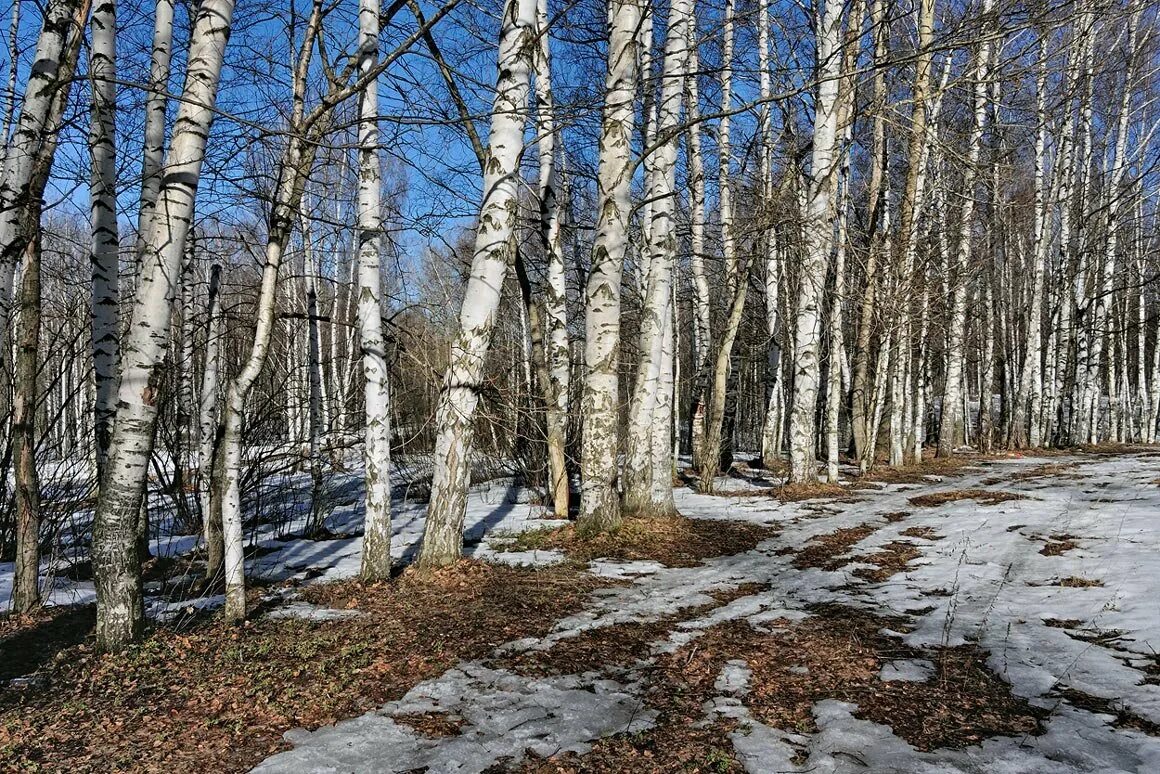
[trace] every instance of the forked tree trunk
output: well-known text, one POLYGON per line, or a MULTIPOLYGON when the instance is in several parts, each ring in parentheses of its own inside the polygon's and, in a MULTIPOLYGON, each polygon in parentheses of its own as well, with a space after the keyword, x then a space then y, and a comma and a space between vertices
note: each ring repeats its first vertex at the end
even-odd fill
POLYGON ((193 213, 194 198, 201 168, 234 7, 234 0, 202 0, 193 24, 185 92, 177 116, 166 166, 167 174, 158 196, 158 208, 168 214, 151 225, 144 241, 143 260, 129 327, 121 348, 122 362, 117 415, 109 451, 107 473, 95 514, 92 551, 98 606, 96 633, 99 648, 118 650, 139 637, 143 622, 140 563, 136 548, 136 527, 145 492, 147 469, 153 446, 160 375, 169 342, 169 330, 175 286, 169 279, 178 274, 193 213))

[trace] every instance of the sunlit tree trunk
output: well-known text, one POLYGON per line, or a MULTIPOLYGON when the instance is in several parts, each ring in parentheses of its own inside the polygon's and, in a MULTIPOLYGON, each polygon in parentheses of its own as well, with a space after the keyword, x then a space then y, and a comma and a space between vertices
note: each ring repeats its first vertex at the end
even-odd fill
MULTIPOLYGON (((953 287, 945 357, 945 376, 941 402, 937 453, 941 458, 952 454, 956 447, 965 443, 966 414, 963 410, 964 354, 963 350, 966 331, 966 312, 969 283, 968 262, 971 254, 974 220, 976 171, 979 165, 986 126, 990 48, 990 39, 986 29, 975 52, 973 121, 963 173, 961 205, 959 209, 959 231, 952 271, 946 279, 953 287)), ((983 13, 987 17, 993 12, 993 0, 984 0, 983 13)), ((986 22, 988 31, 991 26, 989 17, 986 22)))
POLYGON ((193 204, 204 155, 234 5, 233 0, 202 0, 193 24, 184 97, 178 112, 166 165, 167 173, 158 197, 158 208, 168 215, 152 224, 144 241, 143 261, 129 326, 121 348, 121 378, 118 391, 118 409, 110 445, 107 471, 95 515, 92 552, 98 602, 97 643, 103 649, 117 650, 139 637, 143 621, 140 569, 136 543, 137 520, 144 496, 148 464, 153 446, 160 373, 169 343, 169 326, 175 289, 171 279, 178 274, 193 213, 193 204))
POLYGON ((657 144, 652 153, 653 174, 648 196, 651 201, 651 221, 648 225, 649 269, 645 303, 641 323, 641 359, 631 403, 627 442, 628 451, 624 502, 626 509, 639 512, 662 514, 674 512, 671 481, 672 461, 669 441, 672 377, 672 328, 673 276, 677 252, 675 187, 680 115, 688 57, 688 34, 686 29, 692 12, 690 0, 674 0, 668 22, 660 101, 657 116, 657 144))
POLYGON ((363 546, 360 574, 367 581, 388 579, 391 571, 390 414, 389 371, 382 325, 381 277, 380 264, 382 231, 381 194, 381 152, 379 148, 377 79, 370 75, 378 63, 379 17, 379 0, 359 0, 359 69, 361 77, 368 79, 359 95, 359 151, 357 221, 358 230, 357 313, 364 382, 364 466, 365 506, 363 546))
POLYGON ((686 137, 686 151, 688 163, 688 173, 690 233, 690 264, 694 295, 694 341, 693 350, 695 362, 690 408, 690 442, 693 459, 700 459, 703 452, 705 425, 705 407, 710 366, 711 340, 711 322, 710 289, 705 267, 705 235, 706 207, 705 178, 701 145, 698 75, 700 68, 695 25, 690 23, 687 27, 689 38, 688 52, 689 56, 688 73, 686 79, 686 119, 688 126, 686 137))
POLYGON ((568 518, 570 491, 565 455, 569 406, 570 352, 567 325, 567 287, 563 243, 563 215, 567 202, 561 196, 561 176, 557 170, 557 144, 554 97, 552 93, 547 0, 537 0, 537 45, 535 55, 535 79, 537 135, 540 168, 539 175, 540 234, 548 261, 544 305, 546 332, 544 343, 548 377, 543 387, 546 407, 549 483, 554 515, 558 518, 568 518))
POLYGON ((431 568, 459 561, 462 549, 462 530, 470 478, 470 463, 475 409, 478 403, 484 362, 495 325, 502 287, 511 263, 517 207, 518 164, 523 151, 536 20, 536 0, 506 0, 503 13, 498 56, 499 70, 483 184, 483 195, 470 274, 436 415, 437 435, 431 495, 418 565, 431 568))

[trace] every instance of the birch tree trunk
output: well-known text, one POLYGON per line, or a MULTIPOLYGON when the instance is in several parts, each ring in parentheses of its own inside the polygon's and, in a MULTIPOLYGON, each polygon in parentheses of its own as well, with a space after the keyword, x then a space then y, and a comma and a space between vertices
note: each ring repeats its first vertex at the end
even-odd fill
MULTIPOLYGON (((22 268, 14 341, 16 356, 12 371, 13 393, 11 442, 13 461, 16 550, 12 599, 14 611, 25 614, 39 605, 40 529, 40 483, 36 466, 38 390, 37 379, 40 364, 41 302, 41 226, 42 202, 55 154, 61 123, 81 43, 88 4, 72 9, 76 16, 64 16, 69 4, 62 3, 47 10, 37 47, 38 58, 46 49, 61 57, 31 72, 15 134, 7 147, 4 170, 8 176, 0 182, 0 271, 7 272, 21 262, 22 268), (32 93, 33 88, 49 89, 44 93, 32 93), (51 77, 41 79, 45 71, 51 71, 51 77)), ((10 345, 7 328, 11 307, 12 276, 0 277, 0 370, 6 370, 5 362, 10 345)), ((4 401, 7 397, 7 384, 1 383, 4 401)))
POLYGON ((567 205, 561 200, 559 175, 556 168, 556 137, 555 106, 552 92, 547 0, 537 0, 537 44, 535 54, 535 87, 537 103, 537 130, 539 157, 539 180, 540 234, 548 261, 544 314, 547 329, 544 344, 548 378, 543 387, 545 393, 549 478, 554 516, 563 519, 568 517, 570 490, 566 461, 567 422, 569 405, 570 353, 567 326, 567 287, 563 245, 563 207, 567 205))
POLYGON ((710 364, 711 342, 711 319, 710 290, 705 267, 705 209, 706 205, 705 178, 701 145, 698 75, 700 67, 695 24, 688 24, 688 73, 686 79, 686 118, 688 125, 686 136, 686 151, 689 168, 688 172, 690 233, 690 264, 694 295, 694 351, 695 365, 691 398, 689 430, 691 451, 694 459, 700 459, 703 452, 705 427, 705 405, 710 364))
POLYGON ((56 139, 75 67, 83 30, 90 6, 89 0, 53 0, 47 3, 33 58, 37 65, 30 69, 12 136, 6 139, 0 183, 0 416, 7 416, 7 403, 13 372, 8 360, 12 345, 9 334, 15 300, 14 289, 16 267, 26 255, 28 243, 39 226, 39 206, 44 183, 37 191, 38 177, 42 170, 45 181, 55 153, 56 139))
POLYGON ((672 460, 669 440, 672 378, 672 330, 673 274, 676 258, 675 190, 680 114, 688 62, 688 33, 686 27, 692 14, 692 0, 674 0, 669 16, 657 126, 657 145, 652 154, 653 177, 648 196, 652 203, 651 221, 648 225, 650 259, 646 301, 641 320, 641 359, 632 400, 628 432, 628 469, 626 473, 625 508, 632 511, 662 515, 676 512, 672 497, 672 460))
POLYGON ((422 567, 438 567, 458 561, 462 551, 462 532, 470 475, 470 453, 483 366, 490 344, 502 288, 512 256, 517 205, 518 162, 522 154, 530 87, 531 53, 536 26, 536 0, 505 0, 498 56, 499 69, 483 186, 483 196, 471 270, 437 412, 437 433, 432 488, 418 565, 422 567))
MULTIPOLYGON (((364 379, 365 426, 364 431, 364 468, 365 504, 364 533, 360 575, 365 581, 386 580, 391 573, 390 424, 389 372, 382 326, 381 278, 380 263, 382 230, 380 197, 381 185, 378 115, 377 80, 370 78, 359 95, 359 182, 357 212, 358 234, 358 297, 357 310, 364 379)), ((359 71, 366 79, 378 63, 379 0, 359 0, 359 71)))
MULTIPOLYGON (((974 224, 975 191, 976 173, 981 155, 983 138, 986 128, 989 67, 990 59, 990 38, 986 29, 977 48, 974 73, 974 116, 963 174, 958 241, 955 252, 953 274, 947 277, 948 282, 954 281, 945 357, 945 377, 941 403, 937 456, 944 457, 951 455, 956 447, 966 443, 966 417, 963 409, 963 351, 966 329, 966 305, 969 288, 968 263, 971 252, 971 236, 974 224)), ((987 18, 987 31, 991 26, 989 17, 993 10, 993 0, 984 0, 983 13, 987 18)))
POLYGON ((1042 327, 1043 299, 1046 271, 1046 255, 1049 245, 1046 181, 1047 111, 1047 61, 1050 53, 1047 35, 1041 39, 1037 72, 1037 105, 1036 112, 1039 129, 1036 136, 1034 165, 1035 191, 1035 210, 1033 230, 1031 288, 1026 337, 1026 347, 1013 407, 1011 448, 1021 448, 1028 445, 1035 447, 1040 446, 1038 415, 1041 405, 1043 389, 1042 358, 1042 327))
POLYGON ((922 209, 928 156, 927 105, 930 88, 935 2, 931 0, 920 0, 917 20, 918 36, 908 157, 909 166, 901 206, 899 239, 902 254, 900 271, 897 276, 899 296, 898 333, 895 337, 895 350, 891 360, 891 438, 890 465, 899 466, 905 463, 902 426, 906 417, 905 404, 911 359, 911 313, 907 287, 915 258, 917 243, 916 221, 922 209))
POLYGON ((585 292, 585 382, 582 400, 583 440, 581 466, 581 503, 577 526, 579 531, 589 534, 616 528, 621 521, 618 485, 619 421, 619 354, 621 283, 631 204, 632 155, 631 145, 634 123, 634 101, 639 64, 636 30, 642 17, 640 0, 610 0, 608 65, 599 149, 597 189, 597 217, 592 263, 585 292))
POLYGON ((116 62, 116 5, 114 0, 99 0, 91 19, 90 78, 92 85, 91 127, 90 131, 92 260, 91 300, 92 304, 91 331, 93 366, 95 381, 94 428, 98 481, 103 474, 110 432, 116 409, 115 399, 119 328, 119 244, 116 205, 115 95, 116 62))
POLYGON ((803 232, 804 243, 796 309, 796 328, 793 361, 795 375, 789 433, 790 463, 790 482, 807 483, 817 480, 816 423, 820 370, 821 310, 828 261, 833 244, 833 223, 838 162, 839 89, 842 66, 842 4, 836 0, 826 0, 817 39, 819 69, 809 187, 803 232))
POLYGON ((211 266, 206 312, 207 323, 199 409, 199 464, 201 508, 207 557, 206 580, 207 586, 220 583, 224 551, 220 505, 221 498, 213 494, 215 464, 220 443, 218 432, 218 391, 221 354, 222 318, 219 293, 220 289, 221 263, 215 261, 211 266))
POLYGON ((128 331, 121 348, 122 361, 117 414, 109 450, 106 475, 95 515, 92 552, 98 607, 96 634, 99 648, 117 651, 140 636, 143 619, 139 557, 136 550, 136 524, 145 492, 147 469, 154 439, 160 371, 168 346, 168 332, 175 287, 193 211, 194 198, 201 168, 234 7, 233 0, 203 0, 194 19, 184 97, 178 112, 166 166, 168 172, 159 192, 158 208, 168 216, 151 224, 144 245, 144 258, 128 331))

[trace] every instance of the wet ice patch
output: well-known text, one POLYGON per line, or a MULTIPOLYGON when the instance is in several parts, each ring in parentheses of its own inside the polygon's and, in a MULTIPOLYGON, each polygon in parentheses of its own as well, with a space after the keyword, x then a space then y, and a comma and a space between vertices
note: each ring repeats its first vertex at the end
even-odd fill
POLYGON ((371 773, 422 770, 430 772, 481 772, 502 761, 519 761, 528 750, 541 757, 567 752, 587 753, 592 742, 608 734, 641 731, 651 726, 656 714, 643 708, 640 698, 628 687, 609 680, 586 680, 575 675, 537 679, 468 662, 412 689, 401 700, 387 704, 380 710, 312 732, 299 729, 286 735, 296 748, 268 759, 253 770, 264 774, 354 771, 371 773), (457 735, 431 739, 392 719, 394 715, 414 715, 434 712, 456 716, 464 721, 457 735))
POLYGON ((931 661, 924 659, 906 659, 887 662, 880 671, 879 677, 882 681, 926 682, 934 673, 934 665, 931 661))

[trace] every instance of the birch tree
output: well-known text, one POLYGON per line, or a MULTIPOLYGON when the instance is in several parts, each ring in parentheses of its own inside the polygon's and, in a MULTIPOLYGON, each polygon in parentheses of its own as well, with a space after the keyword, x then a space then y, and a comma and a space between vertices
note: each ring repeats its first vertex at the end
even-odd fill
POLYGON ((363 363, 365 416, 364 455, 365 514, 361 575, 364 580, 389 579, 391 568, 389 369, 382 326, 381 276, 380 266, 382 219, 380 198, 381 180, 378 124, 377 79, 372 75, 378 60, 379 0, 359 0, 359 72, 366 81, 359 96, 359 181, 357 214, 358 230, 358 320, 363 363))
POLYGON ((615 528, 621 521, 618 481, 619 425, 619 356, 621 285, 631 205, 632 156, 631 140, 634 129, 634 103, 639 67, 637 31, 641 20, 640 0, 610 0, 608 60, 598 157, 597 214, 592 263, 585 290, 585 380, 582 397, 583 439, 581 466, 581 502, 577 525, 581 532, 593 533, 615 528))
POLYGON ((842 29, 843 5, 835 0, 826 0, 817 37, 818 83, 816 96, 811 164, 803 236, 805 240, 796 304, 796 326, 793 359, 795 377, 789 428, 790 482, 805 483, 817 480, 816 451, 816 417, 820 372, 821 309, 827 266, 833 244, 836 181, 838 169, 838 99, 843 58, 842 29))
POLYGON ((433 480, 422 546, 417 562, 421 567, 436 567, 459 561, 462 549, 462 532, 470 475, 470 453, 483 366, 491 340, 502 287, 513 258, 517 201, 518 164, 522 151, 527 118, 533 36, 537 27, 535 0, 505 0, 501 26, 496 87, 480 211, 471 270, 439 402, 433 480))
POLYGON ((143 258, 128 331, 121 345, 121 373, 117 401, 118 409, 111 440, 104 478, 94 520, 92 554, 98 607, 96 633, 99 648, 118 651, 140 635, 143 623, 140 562, 136 547, 136 524, 145 492, 148 462, 153 448, 160 372, 169 344, 168 330, 178 274, 193 213, 193 205, 204 156, 234 5, 233 0, 203 0, 197 11, 191 33, 186 82, 165 165, 166 173, 159 192, 157 208, 167 216, 152 222, 143 243, 143 258))
POLYGON ((686 29, 692 10, 690 0, 674 0, 669 15, 657 125, 656 146, 652 151, 654 172, 648 197, 652 204, 648 227, 649 269, 646 296, 641 325, 641 359, 633 393, 628 430, 628 452, 626 478, 625 507, 632 511, 663 514, 676 512, 672 497, 672 449, 667 440, 671 431, 670 416, 663 406, 671 389, 672 353, 673 276, 677 250, 675 227, 675 180, 679 136, 678 129, 688 61, 688 34, 686 29))

